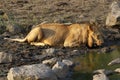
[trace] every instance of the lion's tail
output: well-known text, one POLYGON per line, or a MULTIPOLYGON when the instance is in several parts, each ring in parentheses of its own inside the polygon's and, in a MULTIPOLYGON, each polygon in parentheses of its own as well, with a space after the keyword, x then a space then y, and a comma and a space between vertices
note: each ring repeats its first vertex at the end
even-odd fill
POLYGON ((22 39, 16 39, 18 38, 14 39, 8 38, 3 38, 6 40, 14 41, 21 42, 25 42, 26 40, 26 38, 22 39))

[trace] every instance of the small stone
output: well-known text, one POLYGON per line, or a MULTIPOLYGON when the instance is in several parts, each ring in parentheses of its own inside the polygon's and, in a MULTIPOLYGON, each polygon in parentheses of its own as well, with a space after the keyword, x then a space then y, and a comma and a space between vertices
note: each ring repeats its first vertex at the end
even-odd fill
POLYGON ((33 56, 33 59, 38 60, 42 60, 46 58, 48 56, 45 54, 41 55, 37 55, 33 56))
POLYGON ((120 73, 120 68, 118 68, 114 70, 116 71, 114 72, 120 73))
POLYGON ((4 12, 3 19, 5 20, 9 20, 9 18, 7 14, 5 13, 4 12))
MULTIPOLYGON (((109 47, 105 47, 101 49, 100 53, 107 53, 111 51, 112 49, 109 47)), ((98 53, 99 53, 99 52, 98 51, 98 53)))
POLYGON ((13 55, 9 53, 1 52, 0 53, 0 63, 8 63, 13 61, 13 55))
POLYGON ((61 61, 69 67, 74 65, 74 63, 72 61, 64 59, 64 60, 61 61))
POLYGON ((79 50, 75 50, 71 51, 71 55, 70 53, 71 56, 76 56, 80 54, 79 50))
POLYGON ((55 64, 57 62, 57 58, 53 58, 51 59, 42 61, 43 64, 51 65, 51 66, 55 64))
POLYGON ((4 13, 1 9, 0 11, 0 15, 4 15, 4 13))
POLYGON ((54 54, 56 50, 53 48, 48 48, 50 49, 45 49, 43 52, 43 54, 45 54, 49 56, 55 55, 54 54))
POLYGON ((0 34, 4 33, 6 28, 5 26, 1 25, 0 26, 0 34))
POLYGON ((109 67, 111 65, 120 64, 120 58, 117 58, 108 63, 109 67))

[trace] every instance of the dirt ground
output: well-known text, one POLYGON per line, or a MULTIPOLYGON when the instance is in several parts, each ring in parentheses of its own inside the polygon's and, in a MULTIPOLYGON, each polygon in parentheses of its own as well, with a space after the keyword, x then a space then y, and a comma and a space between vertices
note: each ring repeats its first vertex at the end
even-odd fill
POLYGON ((104 23, 105 21, 105 19, 109 10, 109 5, 114 1, 118 1, 116 0, 59 0, 61 1, 57 0, 24 0, 0 0, 0 9, 4 12, 9 16, 9 20, 13 23, 19 24, 22 25, 34 25, 45 21, 50 22, 69 22, 76 23, 83 21, 96 20, 100 23, 104 23))
POLYGON ((18 34, 12 34, 6 31, 1 33, 0 38, 0 52, 12 53, 15 57, 13 62, 12 63, 8 63, 0 64, 0 80, 4 77, 6 77, 7 73, 11 67, 23 65, 28 64, 39 63, 43 60, 47 59, 54 57, 59 57, 60 59, 65 58, 70 58, 74 55, 79 55, 75 53, 71 54, 70 51, 78 49, 79 53, 87 53, 87 51, 92 50, 96 51, 100 51, 105 48, 110 49, 110 46, 119 45, 120 45, 119 39, 120 41, 120 35, 118 34, 120 31, 120 30, 116 29, 108 29, 104 27, 106 27, 105 24, 106 17, 110 9, 109 10, 110 4, 114 1, 119 1, 117 0, 0 0, 0 16, 2 13, 6 13, 7 15, 8 16, 2 19, 1 20, 1 15, 0 18, 0 26, 6 26, 9 24, 15 24, 21 26, 19 27, 24 27, 25 30, 18 35, 18 34), (45 49, 49 48, 48 46, 46 47, 40 47, 30 46, 30 45, 26 43, 22 43, 12 42, 5 40, 2 39, 5 37, 13 37, 17 36, 22 37, 30 30, 30 26, 33 25, 35 25, 43 22, 45 21, 49 22, 72 23, 78 23, 88 21, 96 21, 99 25, 99 26, 103 31, 107 35, 104 35, 105 41, 106 41, 103 47, 90 49, 84 46, 79 48, 66 49, 60 48, 54 48, 57 50, 58 54, 56 55, 41 55, 45 49), (41 57, 38 59, 35 57, 37 56, 41 57))

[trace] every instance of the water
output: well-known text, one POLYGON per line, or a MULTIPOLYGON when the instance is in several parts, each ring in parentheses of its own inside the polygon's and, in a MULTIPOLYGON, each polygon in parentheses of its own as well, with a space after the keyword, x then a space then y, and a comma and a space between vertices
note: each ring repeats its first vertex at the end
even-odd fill
MULTIPOLYGON (((92 75, 93 77, 92 73, 94 70, 101 69, 111 70, 115 70, 115 69, 120 67, 120 65, 108 66, 107 64, 114 59, 118 58, 119 56, 120 58, 120 46, 118 47, 113 51, 109 53, 105 53, 99 54, 92 52, 94 53, 90 53, 77 57, 73 60, 75 60, 75 62, 81 63, 74 68, 75 71, 73 75, 73 79, 76 80, 92 80, 92 75)), ((113 75, 108 78, 111 80, 120 80, 120 75, 113 75)))

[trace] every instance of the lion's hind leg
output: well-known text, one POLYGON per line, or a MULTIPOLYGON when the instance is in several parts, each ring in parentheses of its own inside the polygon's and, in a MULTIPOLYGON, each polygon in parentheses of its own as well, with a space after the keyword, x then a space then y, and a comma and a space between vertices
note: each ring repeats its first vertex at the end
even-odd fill
POLYGON ((36 46, 45 46, 47 44, 40 42, 32 42, 29 44, 36 46))

